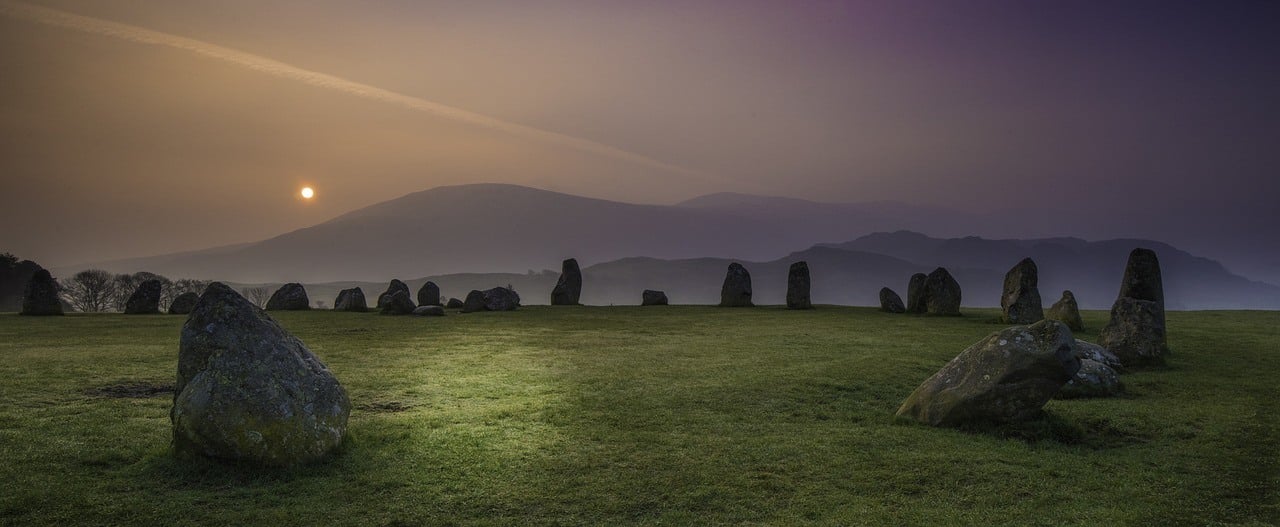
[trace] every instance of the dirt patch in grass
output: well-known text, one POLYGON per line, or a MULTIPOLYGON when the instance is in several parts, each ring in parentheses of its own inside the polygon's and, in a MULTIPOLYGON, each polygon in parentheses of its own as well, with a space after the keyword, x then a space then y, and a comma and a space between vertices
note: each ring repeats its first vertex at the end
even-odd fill
POLYGON ((83 391, 85 395, 94 397, 113 398, 151 398, 172 395, 175 390, 174 384, 139 381, 131 381, 90 388, 83 391))

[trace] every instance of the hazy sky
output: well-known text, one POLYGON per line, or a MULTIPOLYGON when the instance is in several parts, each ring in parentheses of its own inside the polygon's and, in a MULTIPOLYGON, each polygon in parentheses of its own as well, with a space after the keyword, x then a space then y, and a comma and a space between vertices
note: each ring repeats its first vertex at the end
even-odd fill
POLYGON ((433 186, 477 182, 507 182, 630 202, 671 203, 709 192, 732 191, 832 201, 898 200, 980 212, 1016 208, 1061 216, 1067 234, 1075 215, 1115 217, 1115 236, 1153 236, 1218 256, 1257 253, 1262 266, 1277 259, 1280 140, 1280 4, 1273 2, 938 2, 320 1, 235 0, 203 3, 137 0, 62 0, 14 4, 0 0, 0 248, 53 266, 251 241, 313 224, 350 210, 433 186), (318 198, 306 204, 294 197, 304 183, 316 187, 318 198))

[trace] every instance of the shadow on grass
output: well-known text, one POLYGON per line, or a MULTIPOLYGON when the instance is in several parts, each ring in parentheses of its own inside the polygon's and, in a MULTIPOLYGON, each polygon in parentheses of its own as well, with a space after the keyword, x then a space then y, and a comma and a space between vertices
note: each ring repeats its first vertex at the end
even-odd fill
POLYGON ((1068 420, 1046 410, 1037 418, 1014 423, 996 424, 987 423, 966 425, 959 428, 963 432, 995 436, 1004 439, 1018 440, 1030 444, 1058 444, 1100 450, 1119 448, 1149 442, 1151 437, 1116 425, 1109 419, 1104 417, 1092 418, 1076 421, 1068 420))

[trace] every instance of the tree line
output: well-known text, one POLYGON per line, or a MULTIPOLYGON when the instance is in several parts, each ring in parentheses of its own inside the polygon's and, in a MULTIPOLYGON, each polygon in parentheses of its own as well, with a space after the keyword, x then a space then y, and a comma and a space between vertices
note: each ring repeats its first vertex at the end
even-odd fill
POLYGON ((59 280, 63 298, 79 311, 88 312, 123 311, 129 298, 141 283, 154 279, 161 283, 161 306, 167 306, 177 297, 188 292, 201 293, 211 282, 207 280, 185 279, 172 280, 165 276, 143 271, 129 274, 115 274, 99 269, 89 269, 77 273, 70 278, 59 280))

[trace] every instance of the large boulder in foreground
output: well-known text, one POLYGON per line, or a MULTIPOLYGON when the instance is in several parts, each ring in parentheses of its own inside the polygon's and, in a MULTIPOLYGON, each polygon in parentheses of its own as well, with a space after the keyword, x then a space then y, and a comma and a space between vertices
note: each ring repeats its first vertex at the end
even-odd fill
POLYGON ((287 283, 274 292, 268 301, 266 306, 266 310, 310 310, 310 302, 304 287, 298 283, 287 283))
POLYGON ((57 316, 64 315, 64 309, 59 296, 59 288, 57 283, 46 269, 37 269, 28 281, 25 287, 22 305, 21 315, 34 316, 57 316))
POLYGON ((926 312, 931 315, 959 316, 962 297, 960 285, 945 268, 939 267, 928 275, 924 285, 924 301, 926 312))
POLYGON ((407 290, 396 290, 388 295, 384 295, 380 300, 379 312, 383 315, 412 315, 416 307, 413 302, 409 297, 407 290))
POLYGON ((788 284, 786 296, 786 301, 788 309, 813 309, 810 296, 811 285, 809 268, 806 261, 800 261, 792 264, 789 269, 788 278, 788 284))
POLYGON ((225 284, 214 283, 207 288, 181 330, 176 389, 171 415, 174 449, 180 453, 273 466, 288 466, 323 458, 344 440, 351 403, 343 387, 322 362, 303 343, 225 284))
POLYGON ((367 301, 362 289, 358 287, 341 290, 334 302, 334 311, 357 312, 364 312, 368 311, 367 301))
POLYGON ((925 285, 928 279, 928 275, 921 273, 916 273, 911 276, 908 284, 906 309, 908 313, 922 314, 926 312, 927 308, 925 301, 926 297, 925 285))
POLYGON ((879 293, 880 309, 885 312, 898 314, 905 313, 907 310, 898 294, 888 287, 883 287, 879 293))
POLYGON ((520 296, 512 289, 501 287, 495 287, 484 291, 484 306, 487 311, 513 311, 520 307, 520 296))
POLYGON ((750 273, 740 264, 735 262, 728 266, 726 276, 722 286, 720 307, 752 307, 752 287, 750 273))
POLYGON ((1155 253, 1149 249, 1137 248, 1130 253, 1118 297, 1112 308, 1110 319, 1099 334, 1099 344, 1117 355, 1126 367, 1134 367, 1163 364, 1167 352, 1165 307, 1160 266, 1155 253))
POLYGON ((194 308, 199 299, 200 294, 193 292, 186 292, 173 299, 168 309, 168 313, 185 315, 190 313, 194 308))
POLYGON ((1007 272, 1004 279, 1000 304, 1002 309, 1004 321, 1008 323, 1021 325, 1032 324, 1045 318, 1041 299, 1038 289, 1038 267, 1031 258, 1025 258, 1007 272))
POLYGON ((1074 339, 1069 329, 1059 322, 1046 320, 1030 326, 1014 326, 992 334, 965 350, 917 388, 905 401, 897 412, 898 416, 934 426, 954 427, 972 424, 1013 422, 1038 416, 1044 404, 1055 396, 1080 368, 1080 362, 1073 350, 1074 339))
MULTIPOLYGON (((383 310, 386 302, 397 292, 404 292, 406 300, 407 298, 412 305, 412 300, 410 296, 410 290, 406 283, 394 278, 390 283, 387 290, 380 295, 376 304, 376 308, 381 311, 383 310)), ((411 312, 413 308, 411 306, 409 310, 411 312)))
POLYGON ((1050 307, 1045 313, 1045 318, 1062 322, 1068 326, 1072 331, 1081 331, 1085 330, 1083 320, 1079 311, 1079 307, 1073 293, 1069 290, 1064 290, 1061 298, 1050 307))
POLYGON ((577 260, 570 257, 562 262, 562 272, 551 294, 551 305, 579 305, 582 286, 582 276, 577 260))
POLYGON ((440 295, 440 290, 437 284, 431 281, 427 281, 417 292, 418 306, 442 306, 440 295))
POLYGON ((642 306, 668 305, 669 304, 667 296, 664 291, 654 290, 644 290, 642 293, 642 306))
POLYGON ((161 312, 159 307, 162 290, 162 283, 157 279, 150 279, 144 281, 140 284, 126 301, 124 314, 158 314, 161 312))

